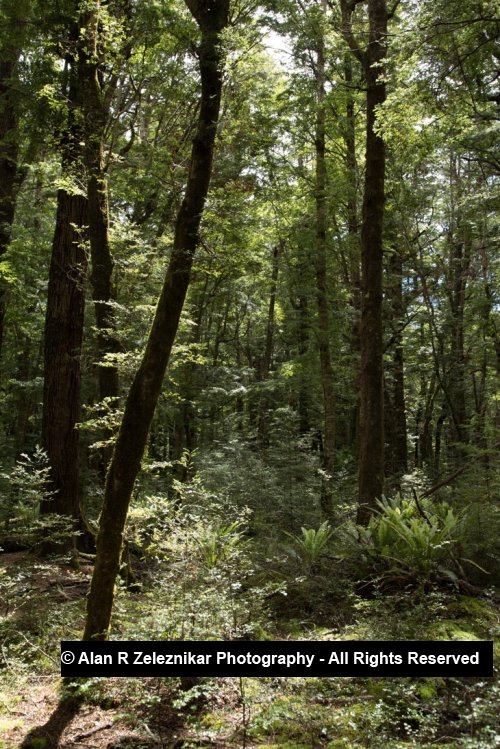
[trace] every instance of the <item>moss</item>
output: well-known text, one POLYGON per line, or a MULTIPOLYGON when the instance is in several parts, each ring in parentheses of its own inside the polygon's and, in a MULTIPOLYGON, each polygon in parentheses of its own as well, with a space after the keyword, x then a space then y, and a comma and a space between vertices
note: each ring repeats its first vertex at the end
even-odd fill
POLYGON ((210 713, 204 715, 201 721, 202 727, 217 730, 222 730, 226 726, 226 722, 221 716, 217 716, 210 713))
POLYGON ((497 615, 494 605, 489 601, 467 596, 461 596, 456 600, 447 605, 447 610, 449 614, 461 617, 468 617, 473 619, 477 624, 488 627, 496 624, 497 619, 497 615))
POLYGON ((24 745, 25 749, 45 749, 49 744, 48 739, 44 738, 34 738, 28 743, 24 745))
POLYGON ((420 684, 417 688, 417 693, 420 698, 424 701, 429 701, 433 699, 437 696, 437 689, 435 684, 429 683, 420 684))
POLYGON ((454 620, 446 619, 437 622, 431 626, 429 632, 432 638, 440 640, 451 640, 474 641, 481 640, 481 637, 474 632, 470 622, 462 620, 454 620))

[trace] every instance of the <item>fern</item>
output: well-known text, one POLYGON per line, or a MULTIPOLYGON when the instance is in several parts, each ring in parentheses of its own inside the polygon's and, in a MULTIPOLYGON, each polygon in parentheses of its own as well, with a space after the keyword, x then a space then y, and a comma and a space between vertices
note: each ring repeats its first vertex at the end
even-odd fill
POLYGON ((293 540, 293 547, 288 551, 294 556, 300 559, 309 570, 313 570, 317 565, 320 559, 325 553, 333 532, 327 521, 324 521, 317 530, 312 528, 308 529, 301 527, 301 536, 288 533, 286 534, 293 540))

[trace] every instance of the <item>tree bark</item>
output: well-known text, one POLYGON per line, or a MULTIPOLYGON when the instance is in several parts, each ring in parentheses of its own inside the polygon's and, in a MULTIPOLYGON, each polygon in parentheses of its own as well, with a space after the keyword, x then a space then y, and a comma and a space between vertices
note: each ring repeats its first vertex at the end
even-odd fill
POLYGON ((315 145, 316 164, 315 171, 316 242, 315 269, 318 322, 318 343, 321 381, 323 394, 324 430, 322 458, 323 473, 320 503, 323 520, 332 520, 333 507, 332 479, 335 460, 335 399, 333 370, 331 361, 327 266, 327 172, 325 154, 326 139, 325 134, 325 50, 323 25, 326 13, 326 0, 321 0, 321 13, 317 43, 316 78, 316 112, 315 145))
POLYGON ((346 122, 344 134, 344 140, 346 147, 346 167, 348 187, 347 208, 348 249, 349 257, 350 304, 352 311, 351 344, 356 380, 356 395, 351 415, 349 440, 357 456, 359 452, 359 382, 360 346, 361 288, 360 261, 360 244, 357 191, 358 187, 358 173, 356 151, 356 126, 354 100, 351 89, 353 82, 353 69, 351 56, 346 54, 344 65, 344 76, 347 89, 346 122))
POLYGON ((87 198, 83 188, 84 180, 82 144, 83 136, 81 125, 82 93, 77 69, 79 48, 81 43, 79 24, 71 20, 69 24, 66 59, 68 70, 68 85, 65 94, 67 102, 67 120, 61 139, 62 173, 69 186, 60 188, 57 197, 56 225, 53 240, 49 276, 44 342, 44 379, 42 429, 42 442, 48 457, 50 468, 50 488, 54 496, 42 502, 41 513, 55 513, 73 518, 76 527, 83 532, 84 526, 80 511, 79 450, 79 433, 76 427, 80 414, 81 353, 83 334, 87 258, 84 246, 88 221, 87 198))
POLYGON ((222 72, 221 33, 228 23, 229 0, 215 0, 209 3, 193 0, 185 0, 201 30, 201 42, 198 50, 201 79, 201 102, 197 132, 193 141, 191 160, 185 195, 176 222, 173 250, 141 364, 135 376, 126 400, 124 413, 107 475, 104 500, 98 535, 96 561, 88 599, 84 640, 103 639, 107 637, 111 617, 114 585, 119 568, 124 529, 131 495, 146 445, 148 434, 188 288, 193 260, 198 241, 198 232, 209 185, 222 88, 222 72))
POLYGON ((49 274, 48 298, 45 326, 45 343, 44 354, 45 368, 42 425, 42 438, 51 468, 51 490, 55 492, 54 497, 43 502, 41 509, 43 513, 57 513, 79 519, 79 501, 80 495, 78 450, 79 434, 76 428, 80 413, 81 348, 82 344, 85 294, 84 288, 87 266, 86 254, 82 245, 85 237, 81 234, 87 222, 87 201, 85 195, 73 195, 61 188, 58 192, 56 223, 49 274))
POLYGON ((362 217, 361 243, 362 253, 362 294, 360 332, 361 348, 360 399, 359 504, 357 516, 358 523, 366 524, 383 492, 384 474, 383 335, 382 312, 383 237, 383 224, 385 193, 385 145, 383 140, 376 132, 376 108, 384 102, 386 97, 383 62, 386 55, 387 13, 385 0, 368 0, 369 42, 364 57, 364 69, 367 88, 366 98, 367 114, 366 138, 365 176, 362 217))

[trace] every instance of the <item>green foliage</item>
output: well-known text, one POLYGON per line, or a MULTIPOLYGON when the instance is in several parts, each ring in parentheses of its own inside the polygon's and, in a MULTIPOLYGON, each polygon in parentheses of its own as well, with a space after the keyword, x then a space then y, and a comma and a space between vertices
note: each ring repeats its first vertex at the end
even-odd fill
POLYGON ((196 539, 196 543, 198 547, 203 565, 210 570, 228 561, 232 556, 240 553, 249 542, 244 540, 245 530, 243 523, 240 521, 235 521, 227 525, 208 525, 203 528, 200 534, 196 539))
POLYGON ((308 529, 301 527, 301 536, 288 533, 286 534, 293 540, 293 545, 288 551, 296 557, 311 571, 317 566, 320 560, 327 552, 329 542, 334 532, 326 520, 316 529, 312 528, 308 529))
POLYGON ((46 455, 41 448, 37 447, 32 455, 22 454, 9 474, 3 470, 0 474, 0 546, 5 543, 23 547, 35 547, 43 541, 56 543, 66 538, 71 526, 70 519, 55 515, 40 516, 40 503, 44 500, 50 500, 51 494, 48 488, 49 469, 46 455))
POLYGON ((453 582, 457 582, 460 569, 458 561, 459 548, 464 533, 465 513, 457 515, 447 503, 434 504, 430 502, 409 500, 400 496, 393 500, 385 500, 378 503, 379 509, 371 518, 368 526, 350 526, 344 533, 351 551, 356 553, 362 563, 362 571, 373 579, 377 578, 386 584, 405 585, 411 583, 424 585, 444 579, 453 582))
POLYGON ((142 614, 139 621, 128 621, 132 611, 119 598, 118 609, 123 605, 122 615, 132 636, 190 639, 213 639, 262 636, 268 618, 267 607, 268 599, 284 584, 263 579, 255 569, 251 541, 248 537, 248 511, 235 509, 221 503, 206 493, 197 480, 193 485, 185 484, 181 498, 182 504, 175 503, 163 496, 148 497, 143 506, 137 506, 132 509, 129 521, 128 532, 132 544, 141 550, 147 560, 156 581, 154 590, 148 592, 148 613, 142 614))

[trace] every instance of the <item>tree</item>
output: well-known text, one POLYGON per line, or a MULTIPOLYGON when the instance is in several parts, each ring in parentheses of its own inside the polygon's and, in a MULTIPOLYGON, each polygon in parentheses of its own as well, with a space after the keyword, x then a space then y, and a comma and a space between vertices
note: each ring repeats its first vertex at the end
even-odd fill
MULTIPOLYGON (((19 63, 26 35, 27 21, 30 14, 30 1, 14 2, 8 0, 2 9, 0 17, 3 27, 0 33, 0 262, 5 254, 10 240, 16 205, 16 200, 23 174, 19 163, 19 103, 17 97, 17 91, 19 83, 19 63)), ((6 292, 0 271, 0 356, 2 347, 6 299, 6 292)))
POLYGON ((321 508, 324 519, 331 520, 333 513, 332 482, 335 460, 335 398, 330 347, 330 334, 327 263, 327 175, 325 153, 326 144, 325 123, 325 53, 324 26, 327 6, 326 0, 322 0, 318 17, 317 42, 317 55, 315 72, 316 82, 316 114, 315 137, 316 164, 315 171, 316 241, 315 269, 318 317, 318 342, 324 413, 323 466, 325 475, 322 482, 321 508))
MULTIPOLYGON (((98 369, 99 391, 100 401, 117 399, 118 393, 118 374, 116 365, 103 361, 107 353, 118 353, 120 347, 117 339, 113 303, 117 299, 112 277, 114 264, 109 243, 109 200, 105 158, 106 132, 110 119, 109 109, 118 80, 120 59, 114 61, 115 67, 107 86, 103 90, 104 67, 106 50, 98 26, 103 23, 102 14, 106 10, 118 17, 127 12, 128 0, 118 2, 93 3, 84 11, 80 20, 81 31, 84 41, 81 52, 82 56, 79 66, 80 85, 84 91, 83 106, 85 145, 84 157, 87 176, 88 212, 92 294, 95 308, 99 360, 98 369)), ((130 39, 122 46, 129 47, 130 39)))
POLYGON ((88 209, 83 162, 83 146, 84 132, 82 126, 83 91, 78 70, 83 55, 81 29, 78 20, 78 3, 74 1, 68 15, 56 18, 65 30, 63 45, 65 68, 62 93, 66 101, 65 117, 61 127, 60 144, 62 167, 61 185, 57 194, 57 208, 49 275, 44 343, 44 378, 42 432, 42 443, 49 459, 52 496, 44 501, 41 508, 43 513, 55 513, 72 518, 77 529, 84 531, 80 512, 79 433, 76 427, 80 414, 81 365, 87 267, 85 244, 87 240, 88 209))
POLYGON ((173 249, 143 357, 127 397, 122 421, 107 474, 104 501, 98 532, 96 561, 89 594, 84 639, 106 639, 112 610, 114 584, 119 568, 124 528, 131 495, 146 444, 149 430, 177 329, 189 283, 192 265, 198 241, 198 232, 209 185, 222 88, 222 33, 229 21, 229 0, 216 0, 209 4, 191 0, 187 0, 187 4, 200 29, 201 39, 198 51, 201 80, 201 99, 197 131, 193 141, 190 169, 184 199, 177 217, 173 249))
POLYGON ((365 175, 362 214, 361 239, 361 306, 360 339, 361 343, 359 493, 358 522, 367 523, 377 500, 382 496, 384 479, 384 425, 383 368, 382 280, 383 276, 383 226, 385 191, 385 143, 376 126, 377 108, 385 102, 386 88, 384 73, 384 62, 387 51, 387 27, 388 15, 385 0, 368 0, 368 43, 364 51, 353 33, 352 16, 356 3, 349 0, 341 0, 343 32, 352 52, 361 63, 366 81, 366 130, 365 175))

